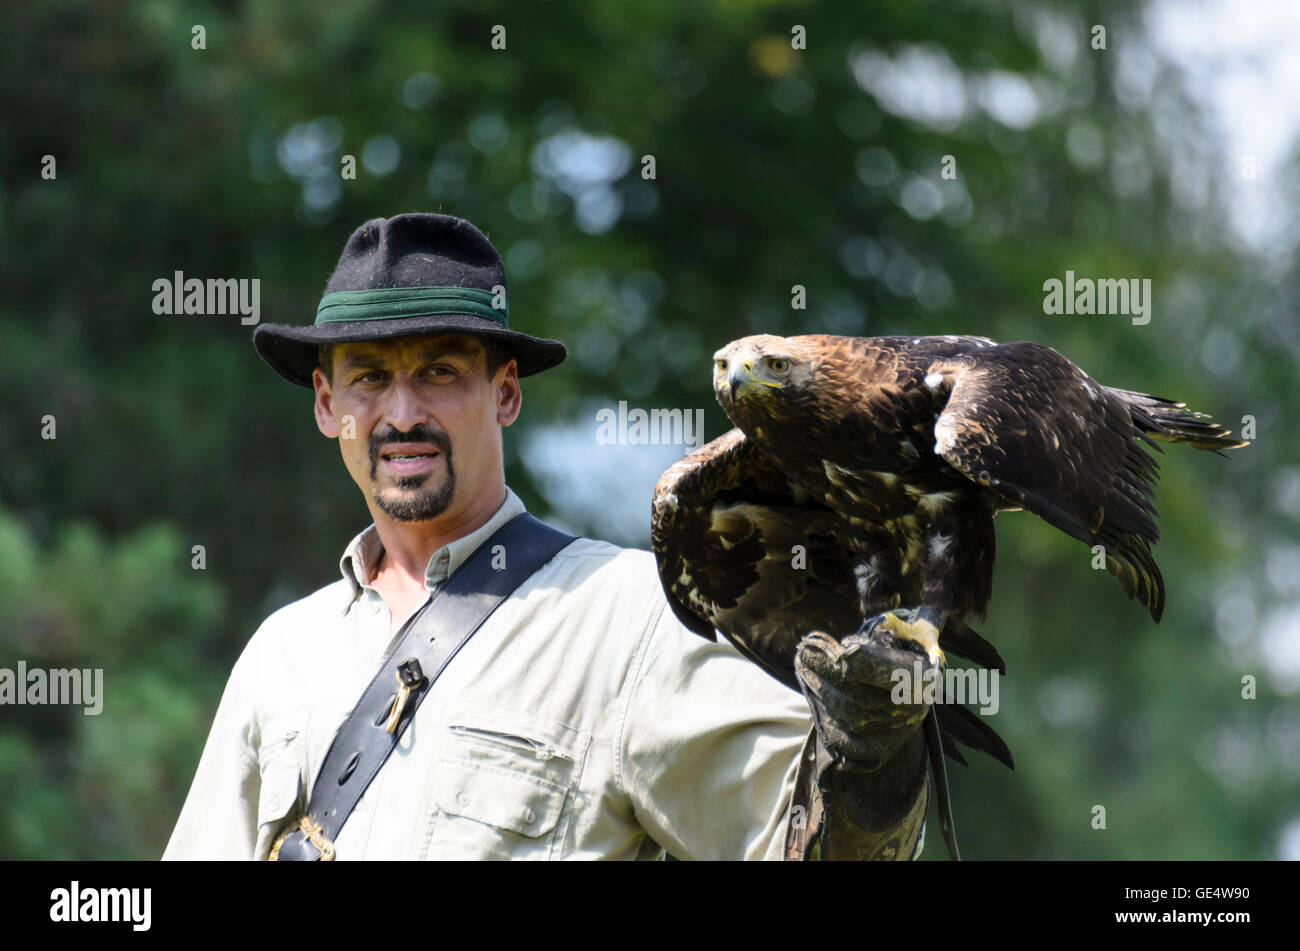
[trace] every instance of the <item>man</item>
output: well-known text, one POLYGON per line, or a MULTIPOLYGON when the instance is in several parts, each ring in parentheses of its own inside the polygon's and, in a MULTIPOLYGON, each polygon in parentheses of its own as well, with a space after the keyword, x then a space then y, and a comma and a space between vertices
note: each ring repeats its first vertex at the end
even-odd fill
MULTIPOLYGON (((562 344, 509 329, 504 304, 505 276, 498 253, 470 222, 437 214, 408 214, 368 222, 351 234, 311 327, 262 324, 253 338, 260 354, 283 377, 314 390, 317 427, 339 443, 345 467, 365 498, 373 523, 349 544, 340 562, 341 579, 274 613, 260 627, 233 668, 190 791, 163 858, 655 858, 664 850, 679 858, 912 857, 919 851, 926 803, 925 748, 919 724, 927 709, 887 705, 888 684, 857 684, 848 664, 800 656, 818 728, 804 698, 780 685, 724 642, 709 643, 681 626, 666 605, 651 555, 584 538, 567 543, 502 600, 438 673, 396 666, 396 683, 375 673, 408 651, 403 628, 436 616, 479 548, 518 521, 524 506, 504 482, 501 429, 518 419, 522 398, 519 379, 556 366, 567 354, 562 344), (378 719, 342 726, 373 690, 381 699, 378 719), (375 738, 387 745, 372 760, 362 746, 375 738), (357 730, 359 751, 338 771, 357 730), (334 789, 355 787, 354 805, 334 789)), ((452 644, 458 631, 443 631, 428 643, 452 644)))

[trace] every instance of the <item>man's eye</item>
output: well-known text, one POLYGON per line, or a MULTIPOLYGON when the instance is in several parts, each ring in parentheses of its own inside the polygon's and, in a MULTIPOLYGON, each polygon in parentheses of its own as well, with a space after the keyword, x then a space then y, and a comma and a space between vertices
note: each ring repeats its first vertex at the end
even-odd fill
POLYGON ((372 370, 361 374, 356 377, 353 382, 358 383, 373 382, 378 380, 382 375, 380 371, 372 370))
POLYGON ((425 372, 437 376, 443 376, 452 374, 456 371, 450 366, 438 364, 440 365, 432 365, 426 368, 425 372))

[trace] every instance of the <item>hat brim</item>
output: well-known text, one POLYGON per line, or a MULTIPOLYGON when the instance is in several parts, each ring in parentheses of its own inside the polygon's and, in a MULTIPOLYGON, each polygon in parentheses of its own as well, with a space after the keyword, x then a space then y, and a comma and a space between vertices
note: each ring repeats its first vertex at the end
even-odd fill
POLYGON ((504 328, 491 320, 470 315, 439 314, 386 319, 301 326, 278 324, 261 324, 254 330, 253 341, 260 356, 285 379, 300 386, 311 387, 313 370, 319 365, 318 349, 321 345, 443 333, 466 333, 498 339, 508 346, 516 360, 518 377, 526 377, 554 367, 567 357, 567 348, 558 340, 534 337, 504 328))

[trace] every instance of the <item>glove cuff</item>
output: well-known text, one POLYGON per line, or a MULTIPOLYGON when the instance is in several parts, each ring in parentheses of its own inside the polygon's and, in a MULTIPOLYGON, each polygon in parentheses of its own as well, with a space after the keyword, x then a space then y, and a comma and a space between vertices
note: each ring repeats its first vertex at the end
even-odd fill
POLYGON ((810 732, 800 756, 788 822, 784 857, 787 861, 822 860, 910 860, 919 856, 923 844, 925 816, 928 803, 927 754, 921 730, 890 762, 865 767, 828 750, 815 727, 810 732))

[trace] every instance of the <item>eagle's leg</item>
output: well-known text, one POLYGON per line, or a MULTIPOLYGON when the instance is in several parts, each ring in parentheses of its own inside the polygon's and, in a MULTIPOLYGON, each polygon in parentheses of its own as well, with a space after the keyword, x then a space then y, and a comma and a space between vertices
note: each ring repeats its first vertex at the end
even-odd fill
POLYGON ((864 624, 863 634, 869 626, 874 631, 886 632, 901 640, 910 641, 920 646, 935 667, 944 666, 946 658, 939 646, 939 637, 946 620, 941 612, 928 606, 923 606, 913 611, 887 611, 880 615, 877 623, 872 624, 873 618, 864 624), (905 620, 902 615, 913 615, 912 621, 905 620))

